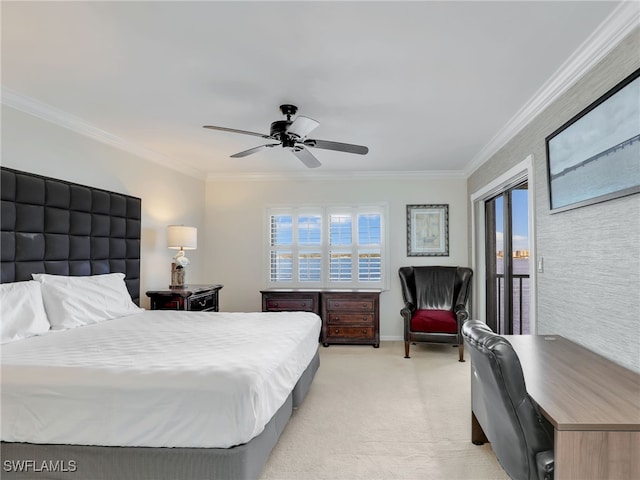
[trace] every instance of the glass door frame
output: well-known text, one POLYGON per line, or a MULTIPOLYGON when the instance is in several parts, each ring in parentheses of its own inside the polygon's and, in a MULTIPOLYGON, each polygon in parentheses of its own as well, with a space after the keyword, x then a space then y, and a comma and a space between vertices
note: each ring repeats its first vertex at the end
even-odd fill
MULTIPOLYGON (((524 277, 514 271, 515 262, 513 241, 514 237, 514 203, 516 199, 516 191, 527 191, 527 203, 530 193, 527 179, 515 185, 507 187, 495 196, 484 200, 485 210, 485 230, 486 236, 485 243, 487 252, 497 252, 497 226, 502 225, 502 274, 497 270, 497 255, 486 255, 486 299, 494 298, 493 302, 487 301, 487 324, 496 332, 502 335, 529 333, 529 331, 523 332, 523 318, 530 325, 528 319, 529 311, 522 313, 523 298, 522 289, 524 277), (514 278, 519 278, 517 293, 519 302, 515 302, 514 278), (519 322, 515 317, 517 312, 519 322), (513 326, 517 323, 517 329, 513 326)), ((525 277, 530 278, 529 272, 525 277)), ((530 250, 530 244, 527 249, 530 250)))
POLYGON ((529 307, 530 332, 533 334, 537 333, 537 317, 536 270, 535 230, 534 205, 536 200, 535 181, 533 166, 533 155, 529 156, 498 177, 481 187, 470 195, 471 233, 471 264, 474 271, 473 283, 472 318, 487 322, 486 309, 487 280, 486 263, 486 234, 485 201, 494 197, 501 192, 526 181, 528 185, 529 194, 528 199, 529 241, 530 302, 529 307))

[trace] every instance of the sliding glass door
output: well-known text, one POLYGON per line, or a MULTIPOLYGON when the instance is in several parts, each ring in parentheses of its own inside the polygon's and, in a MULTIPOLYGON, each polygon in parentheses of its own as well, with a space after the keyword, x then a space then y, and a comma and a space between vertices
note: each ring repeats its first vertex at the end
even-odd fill
POLYGON ((487 324, 498 334, 529 334, 531 330, 529 314, 530 292, 528 210, 529 185, 526 181, 503 191, 485 202, 485 225, 486 277, 487 281, 486 290, 487 324))

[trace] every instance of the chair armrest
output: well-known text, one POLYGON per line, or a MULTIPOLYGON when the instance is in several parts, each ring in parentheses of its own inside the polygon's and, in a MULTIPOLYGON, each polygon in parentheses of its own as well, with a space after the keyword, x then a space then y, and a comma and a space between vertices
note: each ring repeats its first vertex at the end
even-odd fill
POLYGON ((469 313, 466 307, 467 306, 463 304, 459 304, 454 307, 454 312, 458 321, 459 325, 460 325, 465 321, 469 319, 469 313))
POLYGON ((403 318, 408 321, 412 318, 413 313, 415 312, 415 307, 412 303, 408 302, 407 302, 400 312, 403 318))
POLYGON ((415 311, 415 307, 411 302, 406 302, 404 307, 402 308, 400 312, 403 319, 404 329, 403 327, 404 333, 404 338, 405 342, 409 341, 410 335, 410 328, 412 316, 415 311))
POLYGON ((538 480, 553 480, 554 474, 554 454, 553 450, 548 450, 536 454, 536 460, 538 476, 538 480))

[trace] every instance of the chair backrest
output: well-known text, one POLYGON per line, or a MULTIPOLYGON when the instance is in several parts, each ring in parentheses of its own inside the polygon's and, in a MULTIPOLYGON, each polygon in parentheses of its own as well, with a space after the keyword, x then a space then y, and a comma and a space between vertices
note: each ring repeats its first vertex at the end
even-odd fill
POLYGON ((543 422, 542 417, 537 406, 528 394, 519 358, 512 346, 505 338, 495 334, 485 323, 477 320, 469 320, 462 326, 462 334, 471 356, 473 370, 477 376, 487 421, 483 429, 501 465, 511 478, 533 480, 538 478, 536 463, 536 454, 553 449, 553 441, 543 422))
POLYGON ((400 267, 399 272, 404 302, 412 304, 418 309, 452 310, 455 305, 461 304, 466 305, 468 298, 472 274, 472 270, 466 267, 444 266, 411 266, 409 267, 400 267))

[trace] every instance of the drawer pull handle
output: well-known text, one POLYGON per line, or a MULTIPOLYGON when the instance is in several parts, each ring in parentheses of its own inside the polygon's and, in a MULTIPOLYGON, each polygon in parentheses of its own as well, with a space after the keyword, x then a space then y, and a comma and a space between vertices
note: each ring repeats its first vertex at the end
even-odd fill
POLYGON ((339 329, 335 329, 334 333, 338 334, 339 333, 339 329))
POLYGON ((362 306, 363 308, 367 308, 368 305, 365 303, 363 303, 362 306))
POLYGON ((367 334, 367 329, 363 329, 362 333, 365 334, 367 334))
POLYGON ((334 319, 336 320, 334 321, 340 321, 340 317, 338 316, 337 315, 334 319))
POLYGON ((275 302, 274 305, 276 307, 280 306, 279 305, 278 302, 275 302))

